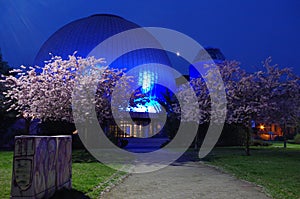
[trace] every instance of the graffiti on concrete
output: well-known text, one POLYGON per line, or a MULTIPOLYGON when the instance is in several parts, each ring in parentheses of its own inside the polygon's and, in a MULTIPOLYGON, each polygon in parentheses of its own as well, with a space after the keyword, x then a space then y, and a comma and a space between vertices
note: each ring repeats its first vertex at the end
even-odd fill
POLYGON ((48 198, 52 196, 56 190, 63 188, 71 188, 71 161, 72 145, 71 136, 15 136, 15 146, 13 166, 13 172, 11 192, 11 198, 48 198))

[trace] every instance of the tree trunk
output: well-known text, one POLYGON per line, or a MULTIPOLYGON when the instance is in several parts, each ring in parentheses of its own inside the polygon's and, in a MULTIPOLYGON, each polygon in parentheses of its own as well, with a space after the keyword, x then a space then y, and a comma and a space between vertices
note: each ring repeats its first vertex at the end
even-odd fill
POLYGON ((245 128, 246 132, 246 142, 245 151, 247 156, 250 156, 250 143, 251 139, 250 141, 251 137, 250 132, 250 128, 247 127, 245 128))
POLYGON ((285 121, 283 130, 284 144, 284 148, 287 148, 287 144, 286 133, 287 128, 286 127, 286 123, 285 121))
POLYGON ((195 138, 194 149, 196 152, 198 149, 198 134, 199 134, 198 130, 195 138))
POLYGON ((25 122, 25 135, 29 135, 30 133, 31 119, 32 118, 24 118, 25 122))

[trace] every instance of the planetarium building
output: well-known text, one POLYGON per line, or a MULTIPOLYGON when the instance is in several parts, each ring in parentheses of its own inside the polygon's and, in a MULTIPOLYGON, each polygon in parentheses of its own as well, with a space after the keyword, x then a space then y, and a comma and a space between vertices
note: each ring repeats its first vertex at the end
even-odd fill
MULTIPOLYGON (((124 50, 126 53, 120 55, 109 63, 109 67, 130 70, 138 66, 145 66, 140 69, 135 71, 134 76, 134 81, 139 85, 141 94, 147 94, 147 99, 145 104, 133 107, 127 110, 130 114, 135 123, 129 122, 125 119, 121 121, 120 127, 109 121, 105 127, 105 132, 116 134, 119 136, 140 137, 151 137, 159 131, 161 134, 162 124, 158 121, 152 120, 149 126, 149 114, 156 114, 162 111, 162 102, 167 94, 171 94, 166 88, 175 88, 178 83, 175 78, 179 79, 166 71, 161 69, 161 65, 172 67, 168 54, 159 48, 140 48, 130 51, 125 50, 133 43, 146 40, 155 45, 152 46, 159 46, 159 44, 151 34, 145 32, 134 35, 135 41, 129 40, 125 38, 117 40, 112 47, 108 48, 98 55, 93 53, 97 46, 111 37, 127 31, 140 28, 140 26, 136 24, 118 16, 109 14, 97 14, 74 21, 64 26, 55 32, 41 47, 34 61, 34 65, 43 66, 45 61, 51 58, 49 53, 56 56, 60 56, 65 60, 76 51, 78 56, 85 57, 92 55, 98 58, 105 58, 109 57, 117 51, 124 50), (156 82, 166 82, 167 87, 161 86, 156 82), (143 125, 147 126, 146 130, 142 132, 141 130, 143 125)), ((221 60, 225 60, 223 55, 218 49, 210 48, 203 52, 199 52, 199 57, 208 52, 210 56, 208 59, 221 60)), ((195 77, 201 75, 191 66, 186 67, 190 67, 188 76, 195 77)))
MULTIPOLYGON (((175 78, 160 69, 159 65, 166 65, 172 67, 169 58, 165 51, 154 48, 146 48, 144 49, 139 49, 128 52, 118 57, 109 64, 109 67, 129 70, 137 66, 143 65, 143 68, 135 72, 136 79, 135 80, 138 84, 142 93, 147 93, 148 98, 146 103, 130 109, 130 116, 137 121, 135 124, 130 123, 125 120, 121 121, 120 128, 115 125, 110 125, 108 131, 124 136, 137 137, 151 137, 161 129, 161 124, 151 121, 151 124, 146 132, 140 132, 141 125, 149 123, 149 114, 156 114, 162 110, 159 98, 167 89, 155 84, 162 80, 168 83, 168 87, 176 87, 175 78)), ((76 51, 78 56, 83 57, 87 57, 100 43, 113 36, 128 30, 140 28, 137 24, 115 15, 105 14, 97 14, 74 21, 64 26, 55 32, 41 47, 34 61, 34 65, 43 66, 45 61, 51 58, 49 53, 56 56, 60 56, 65 60, 76 51)), ((105 51, 96 58, 105 58, 119 49, 127 49, 130 41, 123 39, 114 44, 114 48, 105 51)), ((148 40, 153 43, 158 42, 148 32, 134 36, 137 40, 141 37, 148 40)))

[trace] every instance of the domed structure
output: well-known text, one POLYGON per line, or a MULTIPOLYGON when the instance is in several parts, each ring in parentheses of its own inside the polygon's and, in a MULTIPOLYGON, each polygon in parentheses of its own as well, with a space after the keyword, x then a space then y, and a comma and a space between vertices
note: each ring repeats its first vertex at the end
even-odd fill
MULTIPOLYGON (((57 31, 43 44, 34 60, 34 65, 44 66, 44 62, 51 58, 49 54, 50 53, 54 55, 60 56, 64 59, 66 59, 76 51, 78 56, 85 57, 101 42, 114 35, 130 29, 140 28, 140 26, 136 24, 118 16, 109 14, 98 14, 74 21, 64 26, 57 31)), ((142 50, 138 50, 126 54, 114 61, 110 66, 116 68, 125 68, 129 69, 138 65, 150 63, 157 63, 170 65, 168 57, 164 51, 157 49, 143 49, 142 50)), ((123 47, 128 44, 119 43, 118 46, 123 47)), ((149 33, 149 39, 151 36, 149 33)))
MULTIPOLYGON (((139 119, 145 113, 157 113, 161 111, 161 106, 158 102, 160 97, 166 90, 156 83, 162 80, 170 83, 170 86, 175 85, 175 79, 164 71, 159 66, 164 65, 171 66, 167 53, 162 50, 154 48, 133 48, 136 47, 144 47, 140 41, 147 40, 154 46, 160 46, 157 41, 150 33, 146 32, 134 34, 132 38, 138 41, 132 41, 127 38, 117 40, 110 49, 105 49, 105 54, 95 55, 97 59, 101 57, 109 59, 110 54, 116 54, 116 51, 120 49, 127 52, 114 60, 108 65, 113 68, 127 68, 128 71, 136 66, 142 65, 147 67, 138 70, 134 81, 138 84, 141 92, 147 94, 148 98, 148 103, 140 107, 131 107, 128 111, 134 112, 139 119), (131 50, 131 48, 136 49, 138 50, 131 50)), ((112 36, 125 31, 141 27, 136 24, 118 16, 109 14, 97 14, 74 21, 64 26, 55 32, 41 47, 34 61, 34 65, 43 66, 45 61, 51 58, 49 53, 56 56, 60 56, 65 60, 77 50, 77 56, 85 57, 89 56, 98 45, 112 36)), ((121 128, 126 128, 130 126, 130 131, 127 135, 134 136, 141 134, 137 124, 124 123, 121 128)), ((157 129, 156 125, 161 125, 153 123, 150 129, 157 129)), ((150 136, 154 133, 149 130, 150 136)))

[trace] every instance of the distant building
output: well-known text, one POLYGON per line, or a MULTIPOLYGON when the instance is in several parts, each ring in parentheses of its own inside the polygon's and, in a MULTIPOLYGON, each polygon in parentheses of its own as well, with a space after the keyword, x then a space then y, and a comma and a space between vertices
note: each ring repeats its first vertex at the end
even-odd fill
MULTIPOLYGON (((260 123, 255 127, 257 130, 257 136, 261 139, 268 141, 269 140, 275 140, 282 141, 283 139, 284 133, 282 127, 278 124, 273 123, 269 124, 260 123)), ((294 135, 296 134, 296 130, 298 130, 292 125, 287 125, 286 127, 286 131, 285 135, 287 138, 288 139, 293 139, 294 135)))

